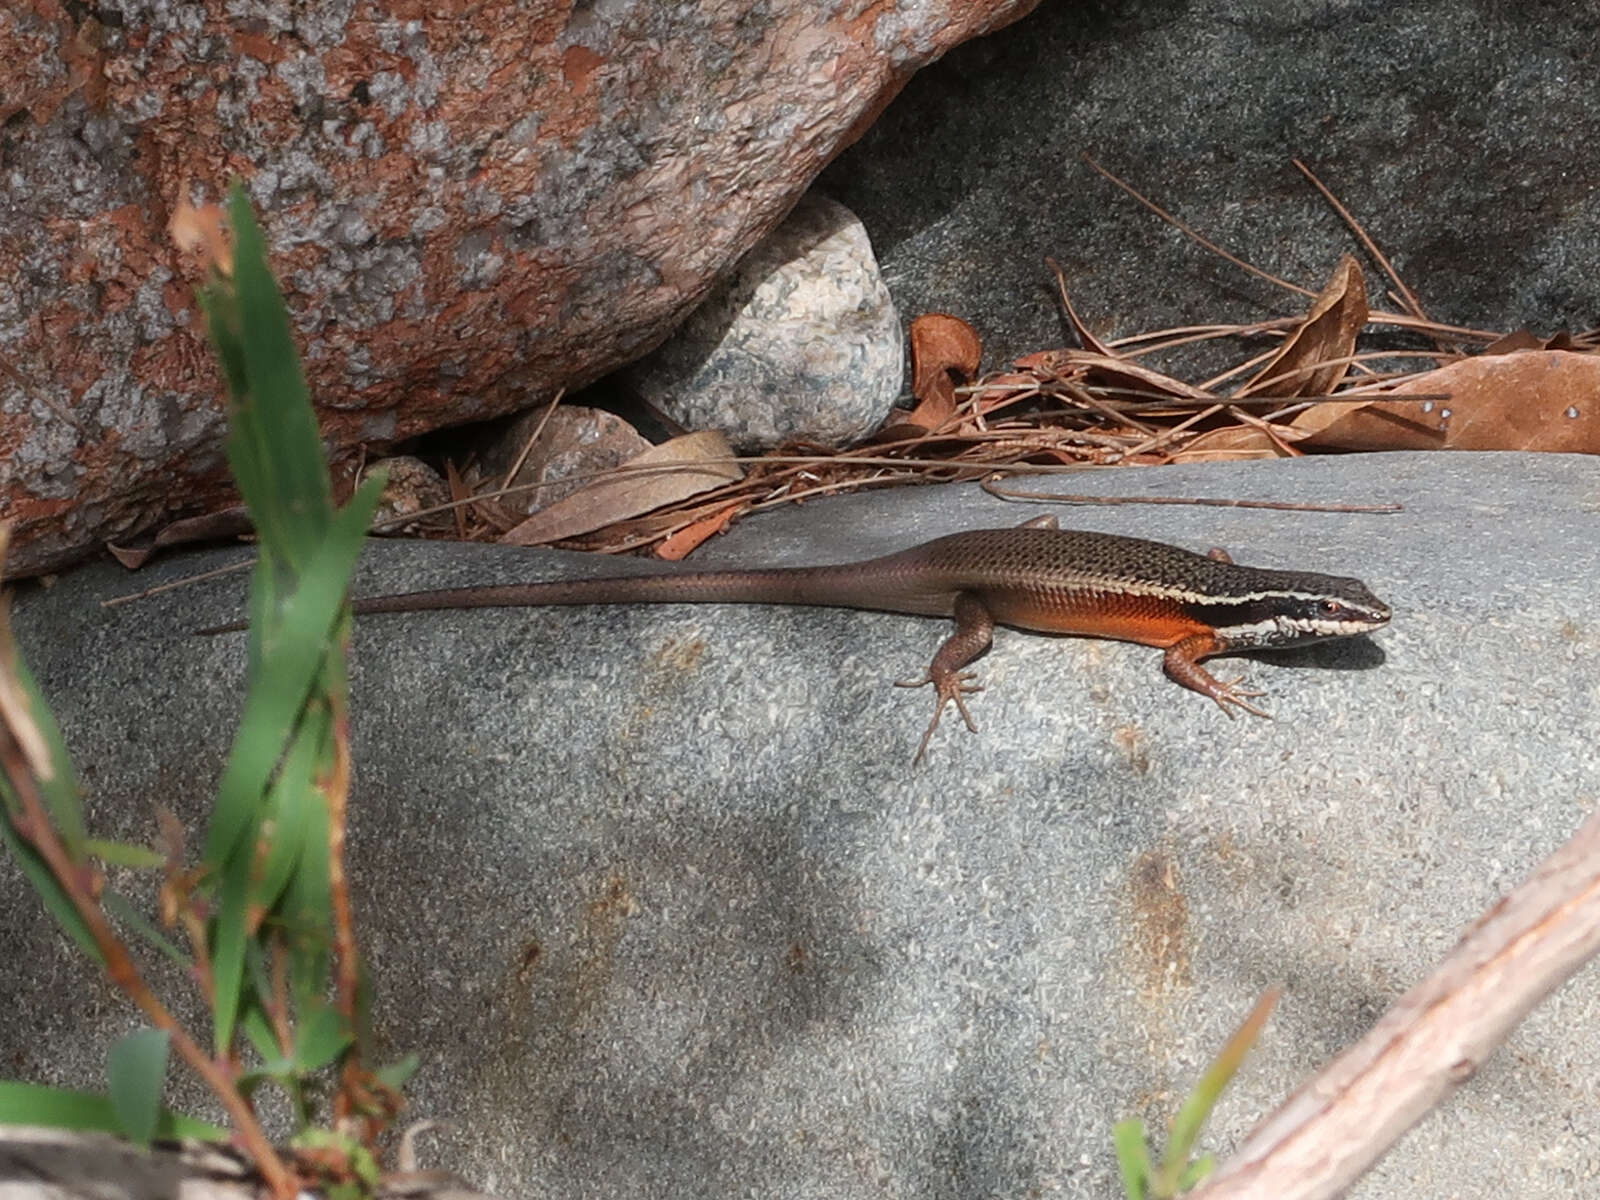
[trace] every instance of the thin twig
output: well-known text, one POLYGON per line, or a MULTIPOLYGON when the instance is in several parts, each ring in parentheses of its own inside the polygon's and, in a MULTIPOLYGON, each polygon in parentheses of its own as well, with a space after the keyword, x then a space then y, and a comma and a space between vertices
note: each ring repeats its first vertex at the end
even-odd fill
POLYGON ((1261 336, 1273 336, 1281 338, 1303 323, 1303 318, 1284 318, 1279 321, 1259 323, 1247 326, 1237 326, 1206 333, 1196 332, 1152 342, 1123 352, 1121 356, 1130 360, 1149 355, 1160 353, 1185 345, 1231 337, 1243 338, 1261 336))
POLYGON ((1414 316, 1423 321, 1429 320, 1416 297, 1375 242, 1342 204, 1301 159, 1293 158, 1292 163, 1312 184, 1347 225, 1380 267, 1395 285, 1402 303, 1414 316))
POLYGON ((1266 363, 1279 353, 1282 345, 1272 347, 1204 381, 1199 385, 1202 390, 1209 392, 1219 385, 1262 364, 1266 363))
POLYGON ((1217 402, 1191 415, 1190 417, 1153 438, 1147 440, 1124 452, 1122 458, 1133 457, 1164 445, 1194 425, 1214 415, 1228 406, 1217 402))
POLYGON ((560 388, 556 392, 535 428, 525 442, 518 455, 507 472, 501 486, 505 489, 509 487, 533 450, 565 394, 565 388, 560 388))
MULTIPOLYGON (((1159 348, 1166 345, 1179 345, 1191 342, 1229 337, 1242 337, 1257 333, 1287 332, 1304 322, 1302 316, 1278 317, 1249 325, 1219 324, 1173 327, 1129 335, 1109 341, 1108 346, 1120 352, 1126 347, 1138 346, 1142 343, 1157 343, 1159 348), (1172 339, 1170 343, 1163 342, 1168 338, 1172 339)), ((1125 356, 1148 351, 1142 346, 1136 350, 1129 351, 1125 356)))
MULTIPOLYGON (((1325 359, 1271 376, 1270 382, 1275 385, 1300 377, 1312 375, 1330 366, 1349 365, 1364 361, 1370 361, 1393 357, 1413 357, 1453 359, 1457 356, 1435 351, 1417 351, 1400 354, 1384 351, 1348 355, 1325 359)), ((1240 397, 1237 402, 1247 401, 1252 397, 1240 397)), ((1278 399, 1284 398, 1281 394, 1278 399)))
POLYGON ((1277 277, 1224 250, 1172 215, 1101 166, 1086 153, 1082 157, 1084 162, 1098 173, 1123 190, 1138 202, 1180 230, 1202 246, 1244 270, 1274 285, 1313 299, 1318 293, 1277 277))
POLYGON ((99 601, 102 608, 110 608, 154 596, 161 593, 254 567, 258 559, 253 557, 246 560, 151 587, 135 593, 125 594, 99 601))
POLYGON ((1488 343, 1498 340, 1505 335, 1499 332, 1450 325, 1408 314, 1373 311, 1369 313, 1368 324, 1387 324, 1400 328, 1413 330, 1431 336, 1444 335, 1488 343))
POLYGON ((1143 436, 1152 436, 1157 432, 1148 425, 1133 418, 1126 411, 1115 408, 1094 396, 1091 391, 1079 384, 1069 383, 1063 386, 1064 393, 1077 401, 1080 405, 1139 432, 1143 436))
POLYGON ((1227 411, 1239 422, 1255 429, 1269 439, 1285 457, 1302 457, 1303 453, 1285 441, 1283 435, 1275 425, 1263 418, 1249 412, 1236 405, 1230 404, 1227 411))
POLYGON ((1062 306, 1074 331, 1086 349, 1110 357, 1116 357, 1115 352, 1095 335, 1081 319, 1072 305, 1066 284, 1063 270, 1053 258, 1047 256, 1045 262, 1056 278, 1062 306))
POLYGON ((1403 506, 1396 504, 1364 505, 1343 505, 1217 498, 1149 496, 1102 496, 1086 494, 1039 492, 1001 488, 990 480, 980 485, 985 492, 1002 500, 1087 505, 1121 505, 1144 504, 1266 509, 1302 512, 1351 513, 1395 513, 1403 511, 1403 506))

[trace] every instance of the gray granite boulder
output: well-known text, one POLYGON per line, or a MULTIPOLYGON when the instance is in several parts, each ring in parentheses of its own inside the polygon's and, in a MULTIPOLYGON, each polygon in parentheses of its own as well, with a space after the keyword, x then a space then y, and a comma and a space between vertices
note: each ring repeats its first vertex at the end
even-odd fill
POLYGON ((985 337, 993 361, 1059 344, 1066 336, 1045 255, 1063 265, 1080 311, 1102 337, 1214 321, 1250 321, 1303 311, 1304 302, 1230 266, 1141 208, 1080 161, 1086 152, 1225 248, 1266 270, 1317 291, 1345 252, 1361 253, 1348 230, 1291 164, 1296 156, 1310 165, 1369 230, 1437 320, 1508 330, 1524 325, 1546 334, 1600 324, 1600 189, 1595 171, 1573 152, 1600 137, 1600 89, 1594 88, 1596 5, 1343 4, 1312 0, 1200 0, 1187 4, 1046 5, 1007 31, 957 48, 912 81, 872 128, 824 172, 819 185, 864 221, 902 315, 944 310, 968 318, 985 337))
MULTIPOLYGON (((1259 992, 1281 982, 1286 997, 1207 1138, 1223 1152, 1301 1078, 1362 1032, 1478 913, 1565 839, 1600 795, 1594 746, 1600 643, 1592 605, 1600 467, 1576 457, 1436 453, 1072 476, 1070 490, 1407 504, 1392 517, 1172 508, 1059 509, 1064 524, 1230 548, 1241 562, 1359 574, 1396 609, 1393 624, 1371 639, 1238 662, 1268 692, 1275 721, 1233 720, 1163 679, 1155 650, 1002 631, 982 668, 976 737, 947 721, 920 770, 909 763, 930 699, 888 685, 919 670, 944 632, 940 621, 843 611, 706 607, 494 611, 363 619, 355 638, 352 867, 385 1048, 423 1054, 411 1112, 454 1123, 432 1143, 438 1162, 505 1196, 1117 1196, 1109 1127, 1129 1113, 1160 1123, 1259 992)), ((17 631, 82 767, 98 829, 149 838, 157 802, 198 828, 238 710, 243 641, 183 636, 242 610, 242 576, 103 611, 97 601, 239 558, 231 552, 172 559, 134 577, 97 567, 18 599, 17 631)), ((1536 1013, 1458 1096, 1398 1147, 1354 1193, 1487 1199, 1589 1193, 1600 1131, 1600 997, 1591 968, 1536 1013)), ((0 866, 0 1062, 6 1075, 89 1086, 130 1016, 49 927, 14 870, 0 866)), ((767 514, 704 549, 703 564, 847 560, 964 527, 1013 524, 1038 512, 961 488, 861 495, 767 514)), ((441 544, 373 544, 357 579, 363 593, 614 568, 557 554, 441 544)), ((193 1086, 180 1080, 174 1099, 205 1112, 193 1086)))

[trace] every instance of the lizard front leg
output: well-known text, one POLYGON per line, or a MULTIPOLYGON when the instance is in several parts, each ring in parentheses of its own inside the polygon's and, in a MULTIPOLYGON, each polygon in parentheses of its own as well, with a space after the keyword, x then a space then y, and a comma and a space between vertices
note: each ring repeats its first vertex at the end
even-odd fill
POLYGON ((1198 664, 1201 658, 1226 651, 1229 647, 1213 634, 1201 633, 1186 638, 1166 650, 1163 664, 1166 675, 1176 683, 1213 699, 1231 719, 1234 715, 1230 704, 1257 716, 1270 719, 1271 715, 1248 701, 1265 693, 1240 687, 1242 677, 1226 682, 1220 681, 1198 664))
POLYGON ((965 697, 981 691, 982 687, 972 682, 976 675, 962 669, 990 648, 995 621, 989 611, 973 593, 959 593, 952 608, 957 627, 953 634, 940 646, 922 679, 899 682, 896 686, 917 687, 932 684, 936 690, 936 710, 919 744, 913 765, 920 763, 947 704, 954 702, 969 730, 976 732, 977 728, 965 704, 965 697))

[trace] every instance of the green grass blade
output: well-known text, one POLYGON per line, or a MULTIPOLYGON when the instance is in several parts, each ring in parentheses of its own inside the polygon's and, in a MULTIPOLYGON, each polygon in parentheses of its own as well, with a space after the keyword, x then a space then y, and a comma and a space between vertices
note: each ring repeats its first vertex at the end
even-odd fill
MULTIPOLYGON (((0 819, 0 836, 30 884, 40 897, 47 910, 66 934, 94 961, 103 965, 104 960, 83 918, 47 864, 31 845, 23 841, 8 819, 0 819)), ((0 775, 0 792, 9 810, 16 811, 18 801, 6 779, 0 775)))
POLYGON ((229 196, 229 218, 234 234, 235 265, 234 282, 238 307, 245 374, 249 385, 249 399, 236 410, 229 437, 231 462, 235 445, 246 449, 262 467, 266 487, 243 493, 265 547, 294 570, 307 566, 332 515, 332 503, 322 444, 292 335, 287 310, 267 263, 265 243, 242 187, 235 185, 229 196))
POLYGON ((273 630, 261 637, 263 670, 253 679, 239 733, 225 772, 203 856, 207 863, 218 864, 231 854, 247 832, 252 830, 266 786, 320 670, 337 619, 341 611, 347 586, 383 485, 381 478, 370 479, 337 515, 327 537, 306 570, 298 588, 284 601, 273 630))
POLYGON ((166 857, 159 852, 140 845, 90 838, 85 843, 86 853, 109 864, 143 870, 162 868, 166 863, 166 857))
POLYGON ((287 1076, 293 1071, 293 1063, 280 1048, 278 1040, 267 1019, 258 1006, 252 1005, 245 1012, 240 1022, 240 1028, 261 1059, 262 1063, 259 1073, 268 1077, 287 1076))
POLYGON ((1188 1165, 1178 1180, 1179 1192, 1186 1192, 1196 1187, 1207 1178, 1217 1165, 1216 1155, 1207 1153, 1201 1155, 1188 1165))
POLYGON ((1151 1170, 1144 1123, 1136 1117, 1118 1123, 1113 1130, 1114 1147, 1127 1200, 1146 1200, 1148 1182, 1151 1170))
MULTIPOLYGON (((216 929, 214 1018, 218 1053, 222 1053, 231 1038, 240 994, 250 874, 254 867, 253 838, 263 790, 318 678, 335 626, 342 612, 347 583, 381 492, 382 479, 374 478, 340 511, 295 593, 284 604, 276 637, 269 643, 271 667, 255 681, 247 698, 245 715, 224 779, 206 849, 207 862, 218 862, 212 855, 225 842, 232 850, 223 865, 223 898, 216 929)), ((303 866, 293 878, 306 874, 303 866)))
POLYGON ((1281 994, 1281 989, 1274 987, 1265 992, 1214 1059, 1183 1103, 1174 1119, 1157 1178, 1168 1194, 1175 1191, 1188 1163, 1190 1153, 1218 1100, 1262 1031, 1281 994))
MULTIPOLYGON (((0 1080, 0 1125, 32 1125, 87 1132, 122 1133, 122 1128, 109 1097, 26 1083, 0 1080)), ((161 1140, 184 1138, 208 1141, 226 1142, 232 1136, 228 1130, 203 1121, 162 1110, 158 1115, 152 1137, 161 1140)))
POLYGON ((141 1148, 148 1147, 159 1122, 170 1043, 168 1032, 145 1028, 128 1034, 114 1044, 109 1054, 107 1076, 111 1104, 125 1136, 141 1148))
POLYGON ((220 896, 213 931, 212 964, 214 1049, 219 1058, 226 1056, 231 1045, 236 1017, 243 999, 244 985, 243 972, 246 949, 249 941, 248 904, 253 857, 247 849, 232 857, 223 867, 220 896))
POLYGON ((321 1005, 302 1015, 296 1031, 295 1065, 301 1072, 312 1072, 329 1064, 353 1042, 354 1038, 341 1014, 332 1007, 321 1005))
POLYGON ((308 796, 307 816, 302 829, 303 840, 299 867, 286 890, 281 909, 284 922, 293 932, 290 947, 290 975, 291 991, 297 1012, 304 1014, 319 1006, 326 990, 329 960, 327 922, 332 909, 328 812, 324 796, 314 791, 308 796))
POLYGON ((228 390, 233 397, 246 395, 248 384, 239 327, 238 313, 231 282, 223 280, 215 280, 199 289, 197 297, 200 308, 205 317, 210 341, 220 363, 228 390))
POLYGON ((300 859, 304 826, 309 817, 310 794, 316 789, 318 767, 329 730, 325 720, 317 720, 315 712, 310 712, 297 730, 293 742, 268 795, 268 813, 275 830, 253 899, 264 910, 276 906, 300 859))
POLYGON ((414 1052, 374 1073, 378 1081, 398 1091, 413 1076, 420 1066, 420 1057, 414 1052))
POLYGON ((123 896, 115 891, 108 890, 102 896, 101 903, 106 912, 135 933, 175 964, 186 969, 192 965, 192 959, 159 930, 123 896))

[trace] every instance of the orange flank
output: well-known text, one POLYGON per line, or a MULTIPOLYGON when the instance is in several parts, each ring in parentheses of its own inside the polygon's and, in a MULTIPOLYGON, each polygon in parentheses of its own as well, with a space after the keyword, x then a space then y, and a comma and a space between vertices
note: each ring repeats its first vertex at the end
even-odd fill
POLYGON ((1041 603, 1038 596, 984 592, 981 600, 997 622, 1027 630, 1120 640, 1161 648, 1170 647, 1193 635, 1212 633, 1212 627, 1186 614, 1179 602, 1161 597, 1082 593, 1062 598, 1053 596, 1041 603))

